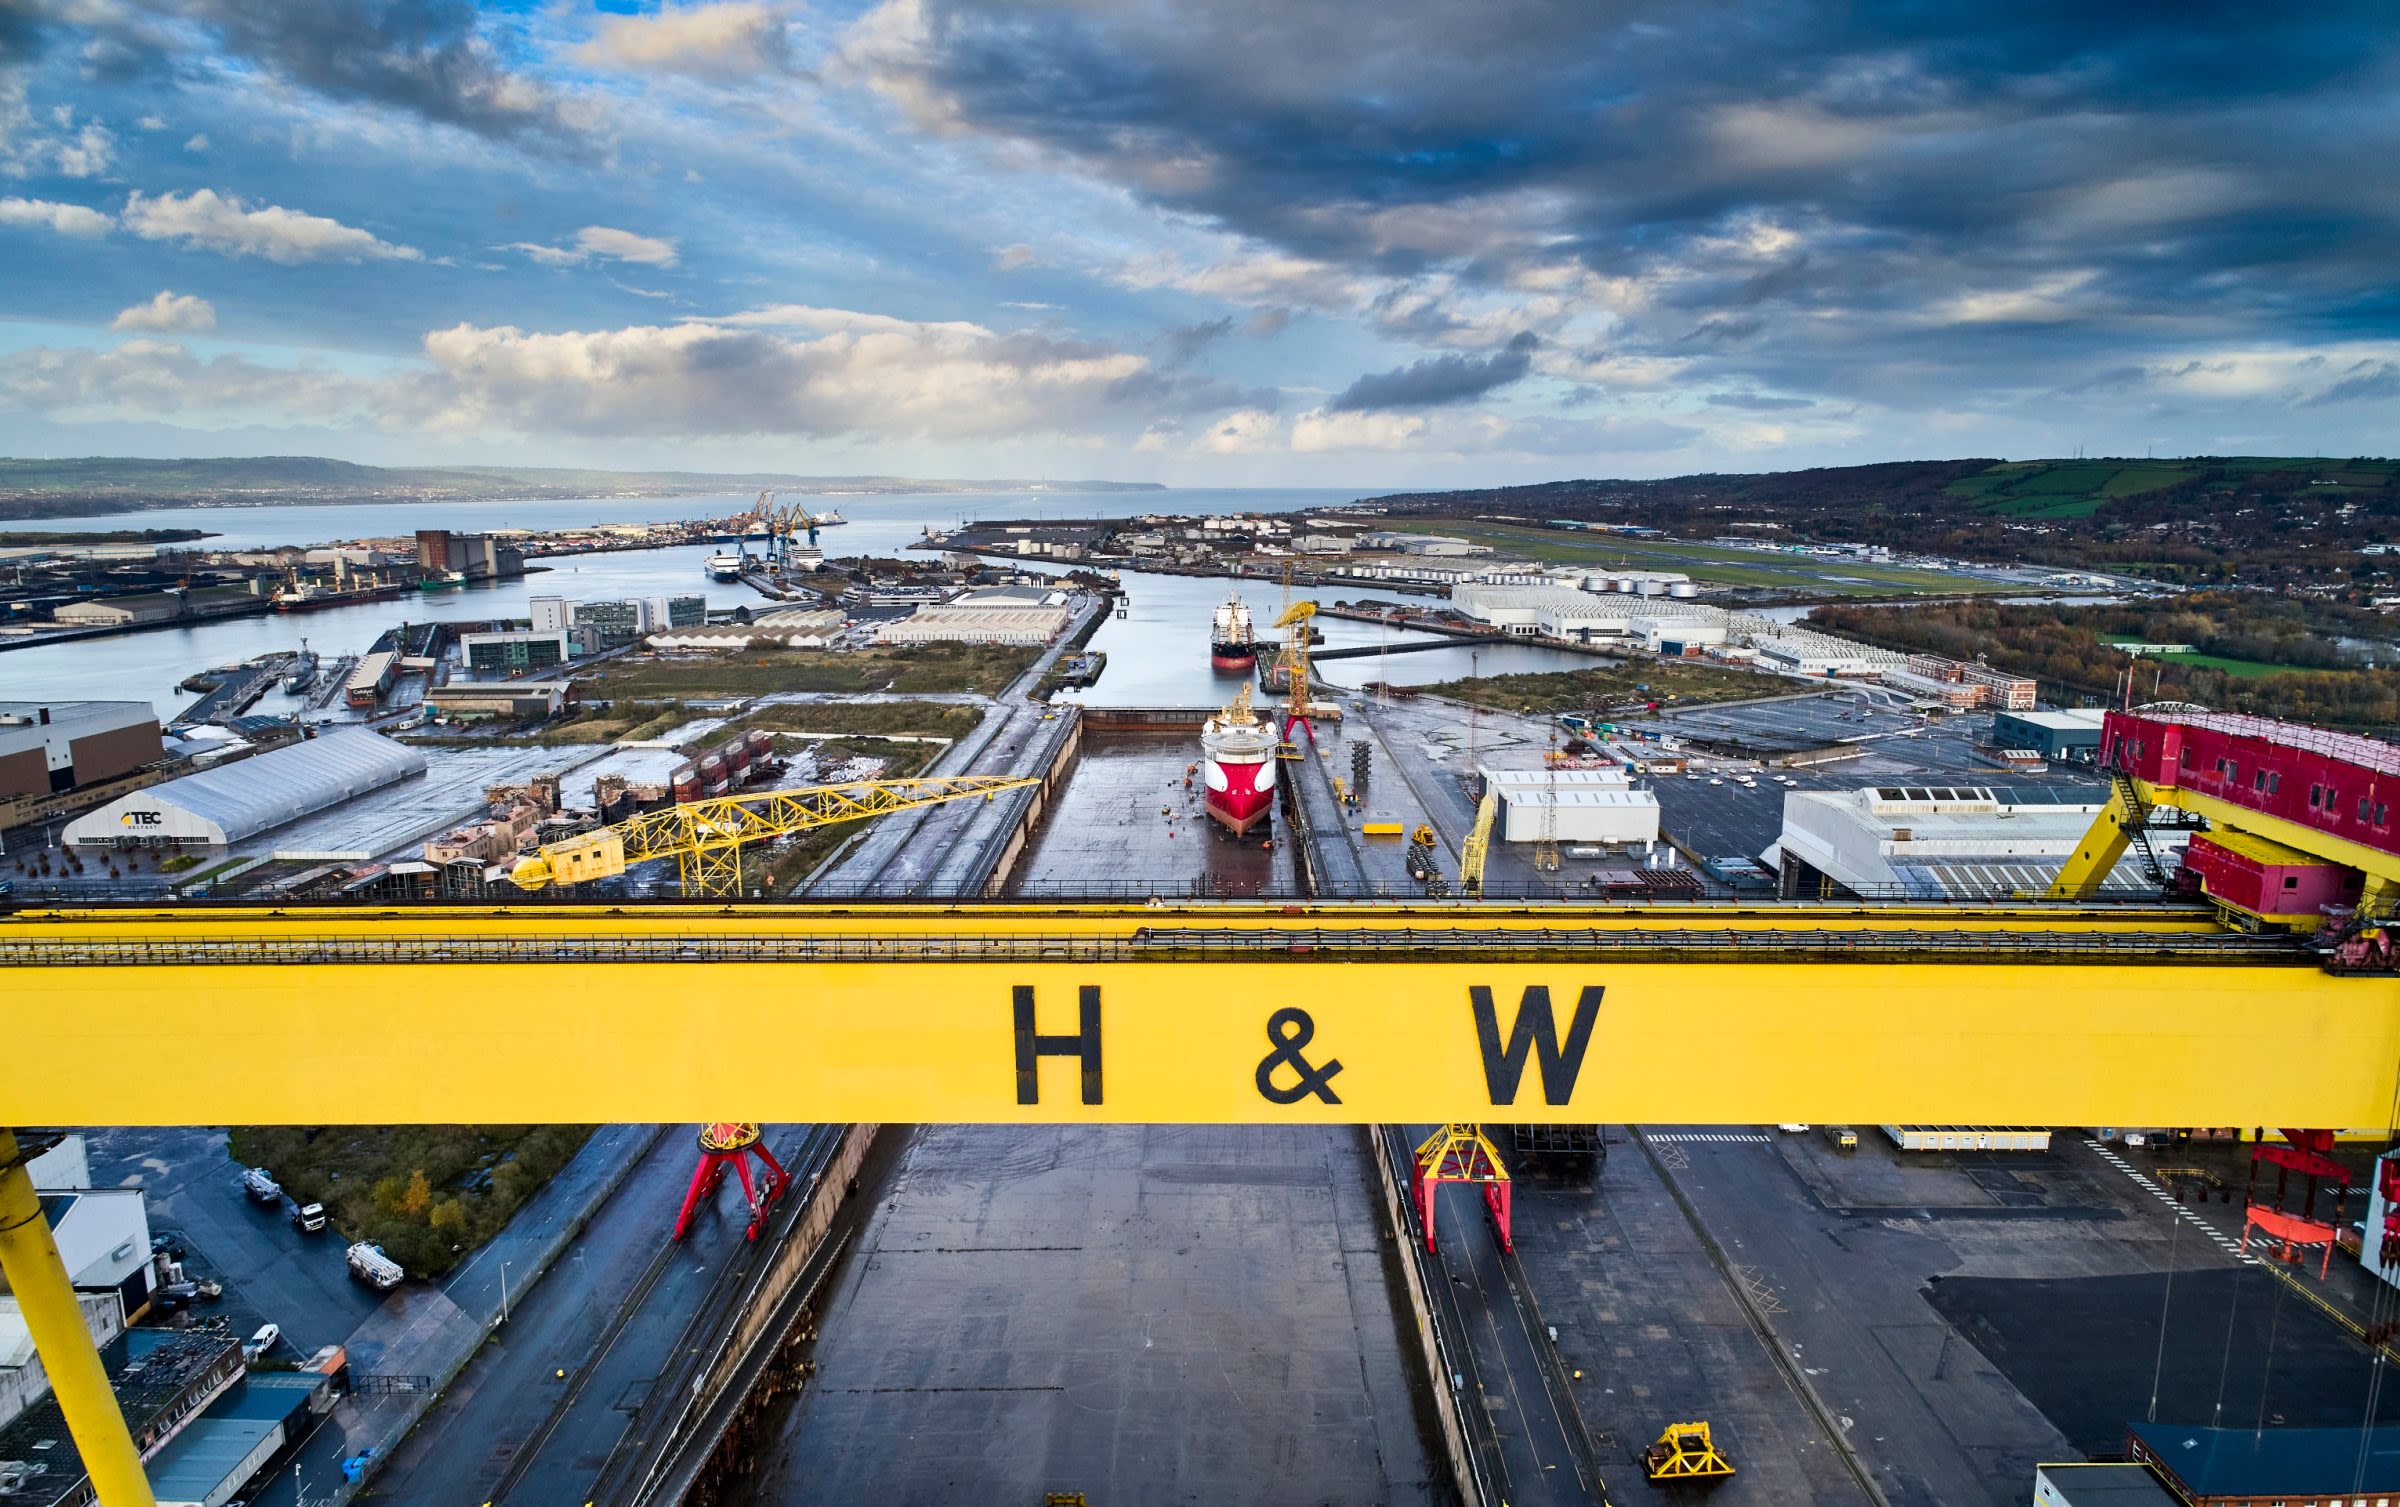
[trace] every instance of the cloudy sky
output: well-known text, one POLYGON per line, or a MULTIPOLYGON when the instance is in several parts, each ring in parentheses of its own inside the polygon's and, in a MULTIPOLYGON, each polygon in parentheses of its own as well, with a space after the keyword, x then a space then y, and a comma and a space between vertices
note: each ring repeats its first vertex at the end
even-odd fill
POLYGON ((921 0, 472 6, 461 0, 0 0, 0 453, 324 454, 382 463, 452 461, 1152 479, 1185 484, 1470 484, 1969 455, 2393 452, 2400 396, 2400 41, 2388 0, 2358 5, 1853 5, 1414 0, 921 0))

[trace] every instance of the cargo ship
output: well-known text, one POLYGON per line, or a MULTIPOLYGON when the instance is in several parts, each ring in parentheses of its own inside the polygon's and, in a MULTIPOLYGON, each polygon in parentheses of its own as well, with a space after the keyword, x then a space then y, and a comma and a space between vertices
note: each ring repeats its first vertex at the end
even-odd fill
POLYGON ((1211 650, 1211 668, 1220 671, 1246 673, 1255 666, 1256 654, 1249 611, 1236 593, 1216 608, 1212 627, 1211 650))
POLYGON ((1252 714, 1249 685, 1245 682, 1230 706, 1204 723, 1201 736, 1204 801, 1209 816, 1238 839, 1259 827, 1270 826, 1276 780, 1277 739, 1272 725, 1252 714))

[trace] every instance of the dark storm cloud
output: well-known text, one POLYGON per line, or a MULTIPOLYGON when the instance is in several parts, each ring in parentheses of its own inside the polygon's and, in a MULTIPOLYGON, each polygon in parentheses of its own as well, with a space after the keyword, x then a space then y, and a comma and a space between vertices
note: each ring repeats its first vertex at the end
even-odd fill
POLYGON ((1502 350, 1482 359, 1455 353, 1422 360, 1398 369, 1361 376, 1325 406, 1332 411, 1365 411, 1435 407, 1470 401, 1526 376, 1539 340, 1529 332, 1517 335, 1502 350))
POLYGON ((2359 362, 2339 380, 2306 400, 2306 406, 2314 407, 2361 401, 2400 398, 2400 367, 2390 362, 2359 362))
MULTIPOLYGON (((329 100, 388 108, 492 138, 574 138, 581 134, 570 109, 555 92, 509 62, 483 33, 471 0, 136 0, 114 7, 75 7, 48 0, 0 0, 0 65, 12 51, 11 17, 50 11, 49 40, 72 36, 86 76, 118 80, 141 75, 198 77, 213 68, 254 69, 329 100)), ((18 28, 32 35, 31 20, 18 28)))
POLYGON ((1708 372, 1758 373, 1760 353, 1809 358, 1828 384, 1871 383, 1884 362, 2010 377, 2158 345, 2164 320, 2178 339, 2342 338, 2400 332, 2400 307, 2381 297, 2400 208, 2387 165, 2400 144, 2400 37, 2386 0, 2340 0, 2311 7, 2066 5, 1887 7, 1543 0, 1493 7, 1411 0, 1361 7, 1321 0, 1224 0, 1206 7, 1098 7, 1076 0, 921 0, 921 27, 870 30, 852 60, 929 123, 1039 144, 1144 197, 1295 254, 1396 278, 1437 268, 1486 291, 1518 292, 1564 263, 1649 284, 1626 345, 1694 354, 1708 372), (2008 342, 2009 326, 2042 328, 2046 342, 2008 342))

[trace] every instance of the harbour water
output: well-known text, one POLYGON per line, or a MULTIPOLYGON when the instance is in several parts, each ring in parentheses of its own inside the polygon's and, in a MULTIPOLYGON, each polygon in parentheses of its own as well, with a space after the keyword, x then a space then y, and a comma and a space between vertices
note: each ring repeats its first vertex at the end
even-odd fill
MULTIPOLYGON (((303 614, 256 616, 0 652, 0 700, 144 699, 168 717, 195 699, 176 686, 196 671, 306 644, 328 656, 362 651, 383 631, 403 621, 478 621, 529 616, 529 598, 547 594, 591 601, 700 592, 714 609, 768 605, 742 585, 709 582, 702 564, 712 547, 697 545, 559 558, 521 579, 303 614)), ((557 529, 586 524, 730 516, 748 508, 752 496, 729 494, 699 497, 157 510, 40 521, 41 528, 82 531, 170 527, 211 529, 210 548, 247 548, 405 535, 421 527, 557 529)), ((1211 672, 1207 649, 1210 615, 1230 589, 1243 592, 1263 636, 1280 608, 1280 591, 1264 582, 1126 572, 1127 616, 1107 622, 1091 646, 1109 654, 1108 671, 1081 698, 1095 706, 1215 706, 1230 698, 1239 680, 1211 672)), ((1152 511, 1192 514, 1299 510, 1347 503, 1355 494, 1311 489, 1197 489, 1156 493, 1068 494, 995 493, 843 496, 825 501, 850 520, 821 537, 829 555, 899 557, 927 532, 978 519, 1112 517, 1152 511)), ((1338 685, 1376 680, 1421 684, 1480 674, 1575 668, 1588 662, 1578 655, 1521 645, 1460 646, 1454 650, 1334 661, 1323 672, 1338 685)), ((1430 636, 1330 617, 1320 619, 1328 648, 1421 641, 1430 636)), ((1309 594, 1329 603, 1350 593, 1327 587, 1309 594)))

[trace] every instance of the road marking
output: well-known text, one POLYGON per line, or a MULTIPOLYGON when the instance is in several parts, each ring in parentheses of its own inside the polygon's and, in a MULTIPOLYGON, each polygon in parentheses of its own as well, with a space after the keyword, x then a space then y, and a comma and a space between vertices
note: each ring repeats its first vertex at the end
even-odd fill
POLYGON ((2201 1230, 2223 1250, 2243 1264, 2255 1266, 2261 1265, 2259 1258, 2242 1250, 2239 1242, 2193 1212, 2172 1194, 2101 1142, 2086 1139, 2083 1143, 2108 1163, 2169 1207, 2176 1218, 2201 1230))
POLYGON ((1671 1133, 1650 1135, 1651 1141, 1684 1144, 1697 1143, 1706 1144, 1770 1144, 1774 1138, 1764 1133, 1671 1133))

